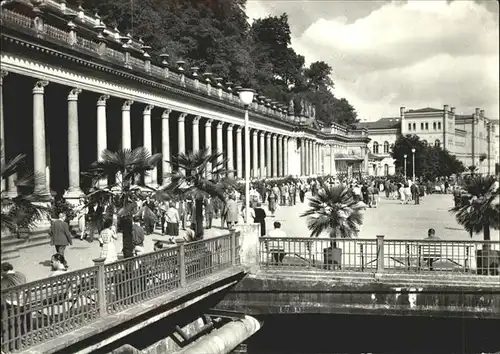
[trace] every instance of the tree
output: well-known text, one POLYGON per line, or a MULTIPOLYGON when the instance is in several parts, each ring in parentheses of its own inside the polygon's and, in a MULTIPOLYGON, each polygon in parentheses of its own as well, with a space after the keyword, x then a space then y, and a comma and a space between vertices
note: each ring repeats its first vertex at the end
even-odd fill
POLYGON ((1 176, 2 180, 6 180, 11 176, 17 173, 18 175, 15 183, 18 194, 14 197, 9 197, 7 193, 1 195, 1 232, 8 231, 12 233, 16 233, 21 229, 33 229, 40 221, 47 220, 50 216, 50 207, 46 204, 51 201, 50 196, 44 195, 34 189, 35 182, 43 184, 44 180, 39 176, 32 173, 22 173, 22 165, 26 156, 24 155, 18 155, 6 163, 3 148, 1 154, 1 176))
POLYGON ((170 195, 181 195, 188 198, 192 198, 195 203, 195 235, 197 239, 202 239, 204 234, 203 221, 203 205, 205 198, 210 197, 218 198, 224 201, 224 191, 222 184, 218 183, 219 179, 226 176, 228 172, 226 168, 227 160, 223 158, 223 152, 211 153, 206 149, 202 149, 198 151, 187 153, 181 153, 174 157, 169 163, 178 167, 178 171, 169 175, 171 179, 171 183, 158 192, 170 195))
POLYGON ((332 69, 326 62, 322 61, 318 61, 312 63, 309 67, 304 70, 304 74, 307 81, 307 85, 310 90, 314 91, 318 91, 320 87, 333 88, 334 84, 330 77, 332 73, 332 69))
POLYGON ((134 182, 139 178, 155 168, 155 167, 161 159, 161 154, 156 154, 152 155, 143 147, 139 147, 133 150, 129 149, 124 149, 116 151, 104 150, 101 155, 101 160, 92 163, 86 175, 93 179, 93 189, 87 196, 89 204, 95 204, 104 202, 109 203, 116 211, 119 221, 120 228, 123 233, 123 254, 125 258, 133 257, 132 224, 132 217, 137 211, 135 202, 138 198, 134 182), (108 184, 106 187, 100 187, 98 181, 115 178, 115 183, 108 184))
POLYGON ((330 186, 323 183, 317 196, 314 196, 309 199, 309 209, 300 216, 307 217, 307 221, 308 227, 311 232, 311 237, 319 237, 322 233, 327 232, 330 238, 351 238, 356 236, 362 223, 362 212, 363 206, 354 199, 347 187, 339 186, 330 186))

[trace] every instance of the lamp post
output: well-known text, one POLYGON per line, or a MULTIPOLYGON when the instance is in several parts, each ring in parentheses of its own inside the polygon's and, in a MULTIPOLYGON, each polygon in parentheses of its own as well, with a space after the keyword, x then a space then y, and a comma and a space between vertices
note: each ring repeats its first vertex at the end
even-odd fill
POLYGON ((404 176, 406 182, 407 176, 407 154, 404 154, 404 176))
POLYGON ((245 106, 244 127, 244 137, 245 141, 244 146, 245 150, 244 154, 245 158, 245 217, 245 223, 249 222, 249 201, 250 195, 249 196, 250 169, 250 157, 249 124, 248 107, 252 102, 254 97, 255 91, 251 89, 243 88, 239 90, 239 97, 241 101, 245 106))
POLYGON ((412 148, 412 163, 413 179, 413 183, 415 183, 415 153, 416 149, 414 148, 412 148))

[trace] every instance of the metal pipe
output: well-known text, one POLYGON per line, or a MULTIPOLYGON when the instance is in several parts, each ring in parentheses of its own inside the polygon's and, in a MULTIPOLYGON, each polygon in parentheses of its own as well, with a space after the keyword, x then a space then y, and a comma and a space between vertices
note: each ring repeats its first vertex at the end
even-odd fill
POLYGON ((257 332, 261 327, 261 323, 253 317, 249 316, 246 316, 242 319, 233 321, 216 330, 180 351, 176 352, 176 354, 224 354, 229 353, 240 344, 257 332))

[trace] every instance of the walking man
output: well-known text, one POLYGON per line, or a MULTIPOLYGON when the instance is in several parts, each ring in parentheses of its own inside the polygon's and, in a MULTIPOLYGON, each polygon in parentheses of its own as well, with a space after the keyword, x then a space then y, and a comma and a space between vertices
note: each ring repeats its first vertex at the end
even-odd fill
POLYGON ((70 232, 69 227, 65 220, 65 214, 60 212, 59 218, 52 221, 49 233, 51 240, 50 244, 55 246, 56 252, 64 256, 64 253, 67 245, 72 245, 72 237, 70 232))

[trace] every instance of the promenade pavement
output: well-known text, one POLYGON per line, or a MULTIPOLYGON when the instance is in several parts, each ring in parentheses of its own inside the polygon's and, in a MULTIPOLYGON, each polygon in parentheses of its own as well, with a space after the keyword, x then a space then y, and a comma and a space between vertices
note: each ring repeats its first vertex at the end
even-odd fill
MULTIPOLYGON (((454 217, 448 210, 453 206, 453 199, 451 195, 437 195, 427 195, 420 201, 420 205, 401 205, 399 201, 385 198, 382 194, 378 208, 367 208, 364 214, 364 221, 359 234, 359 238, 376 238, 376 235, 383 235, 388 239, 421 239, 427 237, 427 230, 432 227, 436 230, 436 235, 445 240, 470 240, 469 234, 455 221, 454 217)), ((50 258, 55 251, 53 246, 46 245, 21 250, 19 258, 10 260, 16 270, 23 272, 29 281, 45 278, 50 274, 50 258)), ((305 218, 299 216, 307 209, 307 196, 305 203, 299 203, 294 206, 279 207, 274 217, 266 217, 266 231, 272 230, 274 221, 281 221, 283 230, 291 237, 309 237, 305 218)), ((75 239, 72 246, 68 247, 66 251, 66 257, 72 270, 93 266, 92 259, 97 258, 100 253, 98 242, 91 243, 75 239)), ((153 239, 167 239, 167 237, 159 235, 158 230, 152 235, 146 236, 145 245, 146 252, 151 252, 153 248, 153 239)), ((216 227, 206 231, 206 238, 224 234, 228 231, 220 228, 220 219, 213 222, 216 227)), ((119 239, 115 241, 116 248, 120 252, 122 243, 121 234, 119 234, 119 239)), ((499 231, 491 230, 493 240, 499 240, 499 231)), ((474 235, 473 239, 482 240, 482 234, 474 235)))

